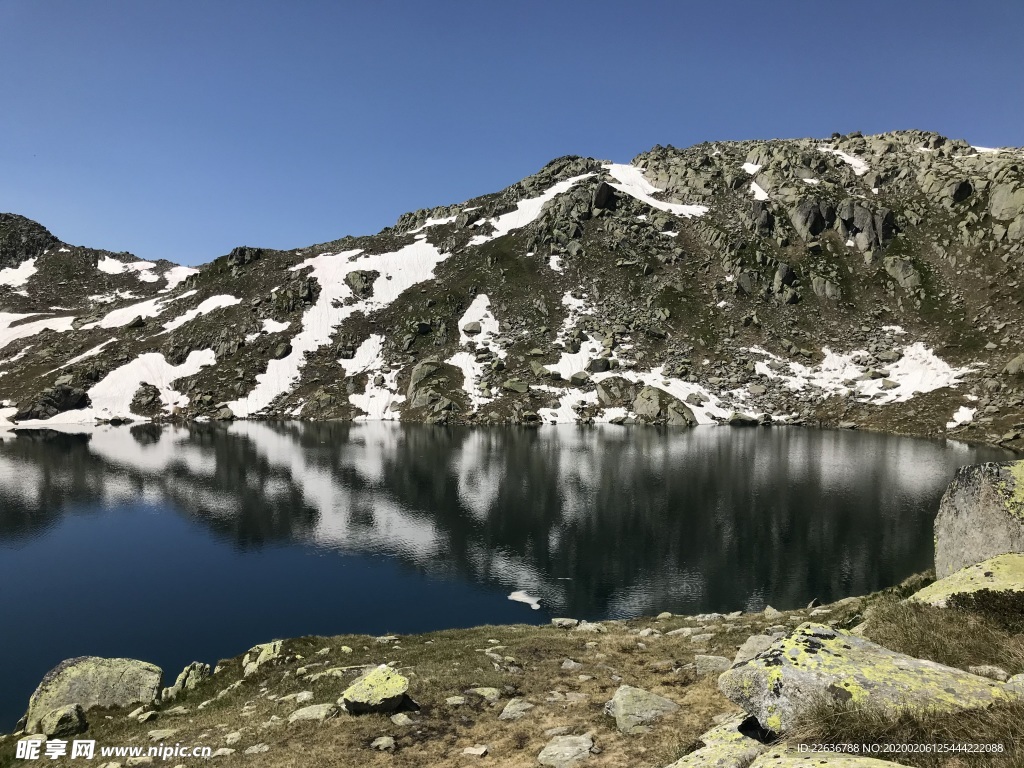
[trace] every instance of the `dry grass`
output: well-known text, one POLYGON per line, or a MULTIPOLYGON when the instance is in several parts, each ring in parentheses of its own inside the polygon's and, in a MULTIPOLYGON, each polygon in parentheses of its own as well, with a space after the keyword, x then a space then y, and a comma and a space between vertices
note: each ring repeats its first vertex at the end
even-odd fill
POLYGON ((882 759, 896 759, 902 763, 923 768, 950 768, 961 765, 977 766, 1024 767, 1024 700, 1008 701, 985 709, 951 713, 905 710, 895 713, 891 710, 823 698, 805 713, 790 738, 792 742, 808 744, 842 744, 877 745, 882 749, 887 745, 1001 745, 1003 752, 942 753, 904 752, 897 755, 873 754, 882 759))

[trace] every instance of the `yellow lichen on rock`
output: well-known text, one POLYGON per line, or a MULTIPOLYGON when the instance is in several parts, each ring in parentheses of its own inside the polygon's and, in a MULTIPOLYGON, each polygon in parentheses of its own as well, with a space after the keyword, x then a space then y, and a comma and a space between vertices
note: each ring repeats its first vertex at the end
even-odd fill
POLYGON ((388 665, 382 664, 357 678, 345 691, 339 701, 352 715, 367 712, 387 712, 396 710, 403 703, 410 681, 388 665))
POLYGON ((735 666, 720 676, 719 687, 722 693, 758 719, 765 728, 778 733, 786 732, 802 712, 825 696, 840 701, 868 701, 879 706, 893 709, 910 708, 950 711, 984 707, 1005 696, 994 681, 959 670, 892 651, 848 632, 817 624, 806 623, 752 659, 735 666))
POLYGON ((824 768, 900 768, 900 764, 875 758, 837 753, 803 751, 793 748, 777 748, 765 752, 750 764, 750 768, 807 768, 811 766, 820 766, 824 768))
POLYGON ((933 583, 914 594, 907 599, 940 607, 945 607, 950 597, 956 594, 969 593, 985 589, 996 591, 1024 591, 1024 554, 1010 553, 994 557, 983 562, 965 567, 954 573, 933 583))

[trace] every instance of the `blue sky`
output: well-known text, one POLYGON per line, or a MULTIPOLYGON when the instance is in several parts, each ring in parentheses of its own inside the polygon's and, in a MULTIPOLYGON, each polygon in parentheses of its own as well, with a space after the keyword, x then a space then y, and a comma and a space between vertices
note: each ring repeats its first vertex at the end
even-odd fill
POLYGON ((656 144, 685 146, 707 140, 807 136, 920 127, 987 146, 1024 145, 1024 2, 997 2, 764 2, 517 1, 513 2, 337 2, 246 0, 0 0, 0 67, 4 80, 0 124, 0 208, 39 220, 64 241, 190 264, 205 262, 241 244, 286 248, 377 231, 408 210, 456 202, 504 187, 564 153, 625 161, 656 144))

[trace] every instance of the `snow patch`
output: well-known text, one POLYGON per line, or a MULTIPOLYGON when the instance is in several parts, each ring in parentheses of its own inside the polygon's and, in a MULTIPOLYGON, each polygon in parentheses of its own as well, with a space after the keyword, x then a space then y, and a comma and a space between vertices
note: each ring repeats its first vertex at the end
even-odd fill
POLYGON ((641 201, 654 208, 688 218, 702 216, 709 210, 707 206, 701 205, 686 205, 666 202, 655 199, 652 195, 663 190, 654 186, 644 177, 641 169, 629 164, 610 164, 603 166, 618 183, 611 183, 612 187, 641 201))
POLYGON ((67 332, 71 330, 74 317, 70 316, 56 317, 51 317, 21 324, 11 327, 12 324, 23 319, 39 315, 39 313, 20 314, 0 312, 0 349, 17 340, 33 336, 45 330, 53 330, 59 332, 67 332))
POLYGON ((200 316, 207 314, 217 309, 236 305, 240 303, 242 299, 229 295, 218 295, 207 298, 196 307, 187 311, 173 320, 163 325, 164 330, 163 333, 171 332, 200 316))
POLYGON ((569 190, 576 184, 595 174, 587 173, 558 182, 538 197, 521 200, 517 203, 516 209, 508 213, 501 215, 496 218, 478 222, 481 226, 487 221, 494 227, 494 231, 488 235, 476 235, 470 241, 470 245, 479 245, 497 239, 515 230, 526 226, 538 218, 545 204, 559 195, 569 190))
POLYGON ((109 313, 100 320, 82 326, 82 330, 89 330, 93 328, 116 328, 125 326, 136 317, 148 318, 158 316, 167 308, 167 304, 193 295, 198 292, 192 289, 176 297, 166 298, 155 298, 114 310, 109 313))
POLYGON ((769 199, 767 192, 755 182, 752 181, 750 185, 750 190, 753 195, 755 200, 763 201, 769 199))
POLYGON ((965 406, 961 406, 952 416, 952 420, 946 423, 946 429, 952 429, 972 422, 977 409, 965 406))
POLYGON ((138 279, 144 282, 157 282, 161 277, 155 274, 151 270, 156 267, 156 263, 144 261, 127 262, 122 262, 106 255, 97 265, 97 269, 102 272, 113 275, 129 272, 135 272, 138 279))
POLYGON ((29 279, 34 274, 38 271, 36 267, 36 258, 31 258, 22 262, 16 267, 12 267, 0 269, 0 286, 19 287, 23 286, 29 279))
POLYGON ((748 162, 744 162, 741 167, 744 171, 750 175, 754 175, 759 172, 763 165, 748 162))
POLYGON ((200 273, 198 269, 182 266, 175 266, 161 275, 166 280, 167 284, 165 288, 161 289, 160 293, 166 293, 171 291, 191 275, 200 273))
POLYGON ((820 152, 833 155, 839 158, 852 167, 856 176, 861 176, 867 173, 871 169, 863 159, 829 147, 818 147, 820 152))

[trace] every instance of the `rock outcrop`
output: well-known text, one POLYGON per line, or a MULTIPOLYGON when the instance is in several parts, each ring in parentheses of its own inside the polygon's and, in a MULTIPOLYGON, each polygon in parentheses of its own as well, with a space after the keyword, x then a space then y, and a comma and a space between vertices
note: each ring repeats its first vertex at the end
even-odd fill
POLYGON ((941 579, 963 568, 1006 553, 1024 553, 1024 461, 1001 463, 988 463, 961 467, 942 498, 934 525, 935 539, 935 568, 937 577, 941 579))
POLYGON ((950 575, 936 581, 912 595, 909 599, 939 607, 945 607, 952 595, 976 592, 980 590, 1024 592, 1024 554, 1014 553, 1001 555, 963 568, 950 575))
POLYGON ((75 704, 86 711, 93 707, 127 706, 140 703, 149 704, 158 698, 163 671, 157 666, 137 660, 120 658, 77 657, 64 661, 45 675, 30 698, 26 721, 26 730, 31 733, 40 732, 43 720, 52 712, 75 704))
POLYGON ((408 679, 389 666, 382 664, 358 677, 344 692, 339 701, 350 714, 377 713, 388 713, 395 712, 406 702, 409 683, 408 679))

